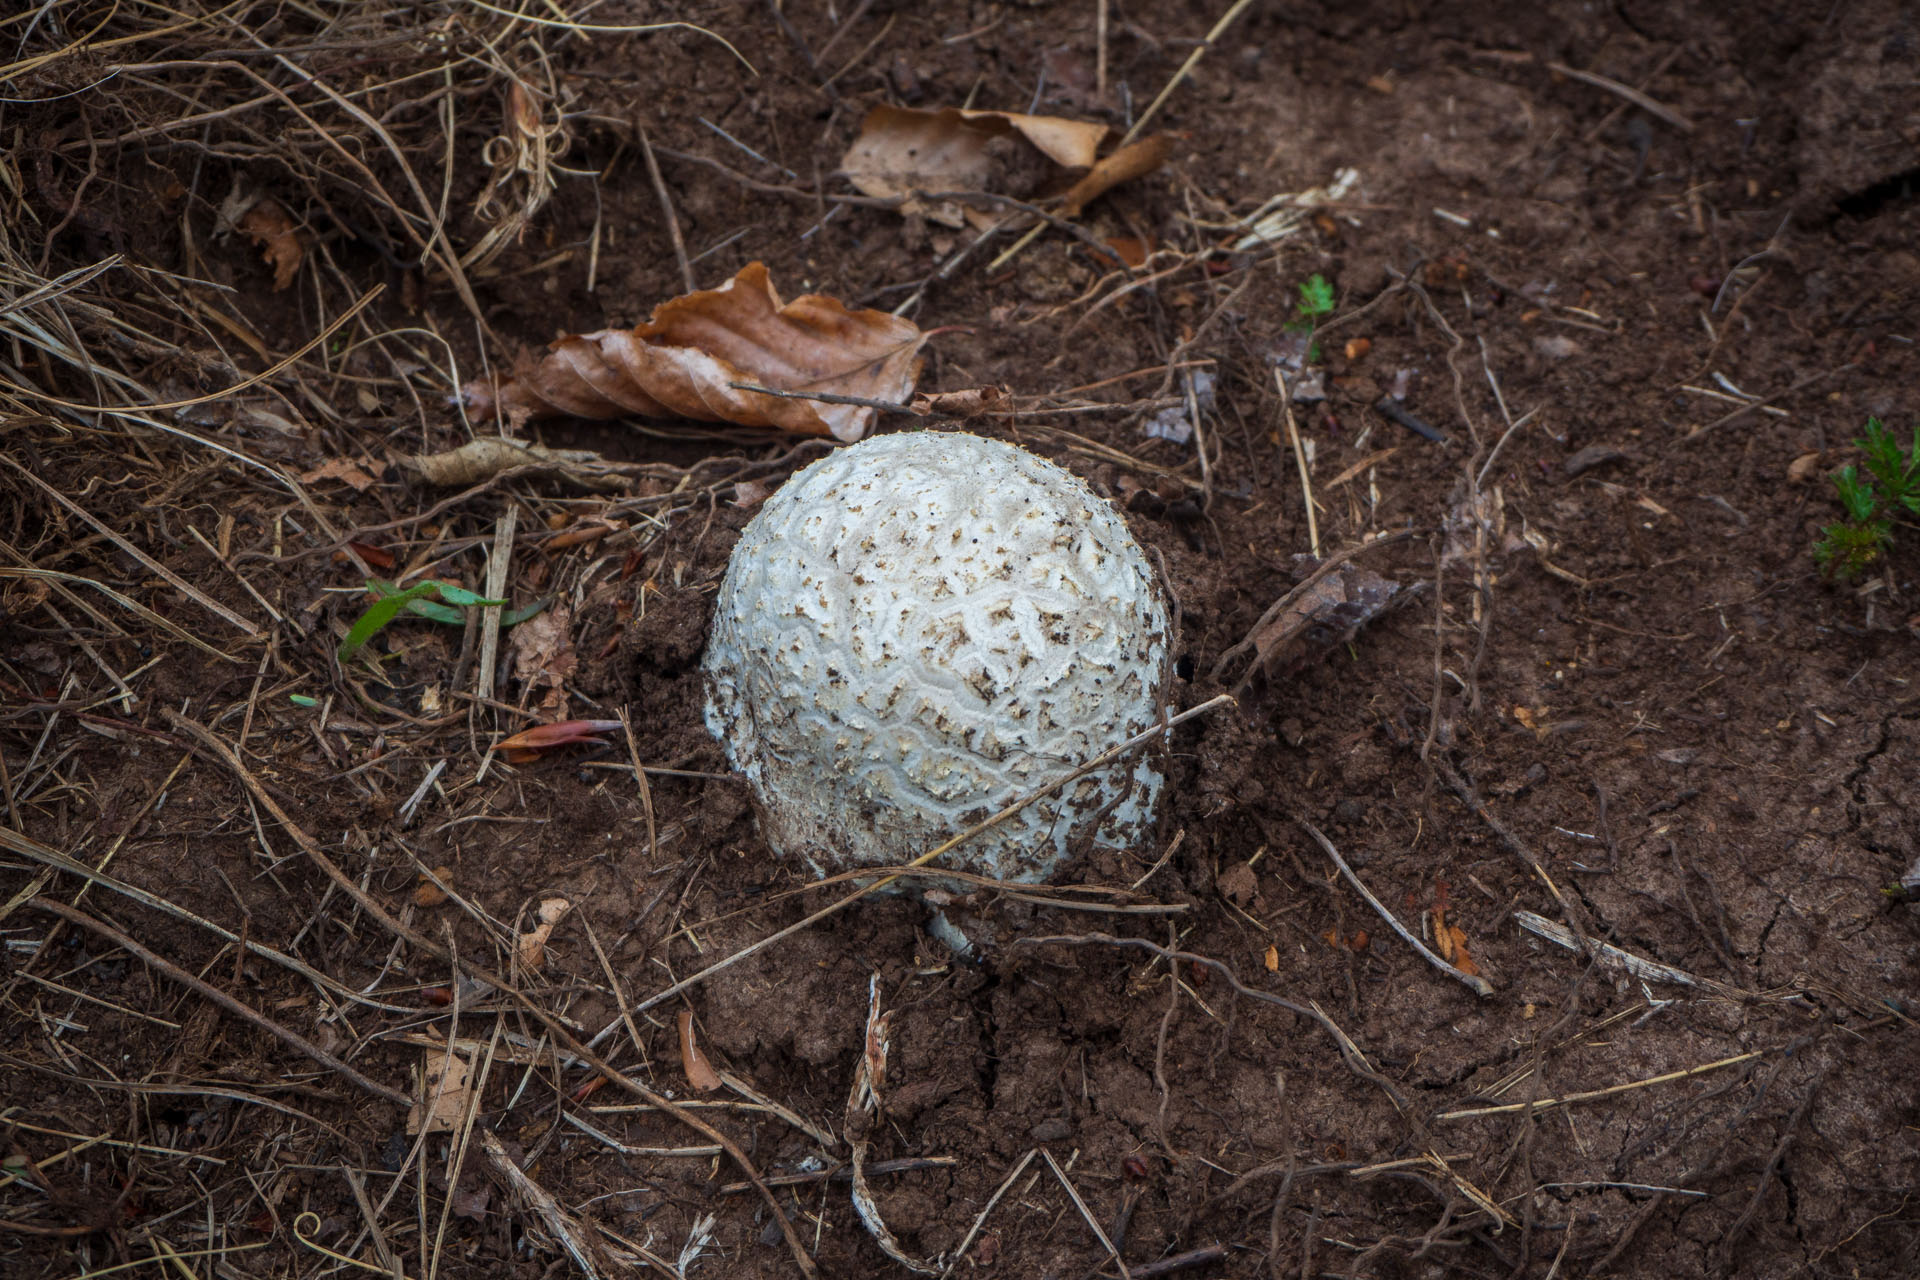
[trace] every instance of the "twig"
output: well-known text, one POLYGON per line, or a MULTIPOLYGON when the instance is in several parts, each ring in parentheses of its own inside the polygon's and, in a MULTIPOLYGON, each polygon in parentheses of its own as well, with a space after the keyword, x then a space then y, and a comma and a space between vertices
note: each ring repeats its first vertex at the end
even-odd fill
POLYGON ((1695 126, 1688 120, 1639 90, 1611 78, 1592 72, 1579 70, 1558 62, 1549 62, 1547 66, 1549 70, 1589 84, 1619 96, 1685 133, 1692 133, 1695 126))
MULTIPOLYGON (((873 1162, 864 1166, 867 1176, 894 1174, 952 1168, 961 1164, 959 1158, 950 1156, 908 1157, 873 1162)), ((764 1179, 769 1187, 805 1186, 825 1181, 837 1181, 851 1179, 850 1165, 841 1164, 832 1167, 810 1172, 768 1176, 764 1179)), ((722 1185, 716 1193, 722 1195, 736 1195, 753 1189, 751 1183, 740 1182, 722 1185)))
POLYGON ((1208 33, 1201 43, 1195 47, 1183 64, 1127 132, 1119 145, 1123 147, 1135 140, 1165 102, 1214 44, 1250 5, 1251 0, 1237 0, 1208 33))
POLYGON ((414 1100, 407 1094, 372 1080, 318 1046, 261 1014, 230 995, 167 961, 121 932, 87 914, 54 899, 41 897, 28 904, 33 908, 53 914, 112 941, 167 977, 191 989, 225 1009, 268 1032, 291 1047, 364 1089, 401 1106, 411 1106, 414 1100))
MULTIPOLYGON (((498 519, 493 543, 487 563, 486 591, 489 599, 504 599, 517 522, 518 504, 510 500, 498 519)), ((483 609, 480 658, 475 693, 478 698, 491 698, 494 692, 502 611, 504 606, 492 605, 483 609)))
MULTIPOLYGON (((1413 530, 1400 530, 1381 535, 1346 548, 1323 561, 1311 574, 1269 607, 1249 630, 1247 637, 1221 654, 1208 673, 1211 680, 1220 682, 1223 673, 1235 660, 1255 645, 1256 638, 1294 603, 1326 577, 1350 562, 1362 552, 1405 539, 1412 535, 1413 530)), ((1254 673, 1251 669, 1241 683, 1242 687, 1254 673)))
MULTIPOLYGON (((1087 763, 1026 796, 906 864, 912 867, 925 866, 964 842, 1002 822, 1081 777, 1108 764, 1180 724, 1234 701, 1231 695, 1222 694, 1177 715, 1095 757, 1087 763)), ((898 874, 884 876, 796 922, 687 977, 634 1006, 634 1013, 645 1012, 783 939, 804 930, 861 899, 899 881, 898 874)), ((593 1038, 596 1043, 620 1025, 616 1019, 593 1038)))
MULTIPOLYGON (((818 1271, 786 1213, 765 1184, 751 1159, 734 1141, 684 1107, 626 1075, 578 1040, 568 1025, 513 984, 471 960, 462 962, 470 976, 496 988, 542 1025, 560 1047, 576 1056, 606 1079, 717 1143, 752 1181, 778 1222, 795 1262, 806 1280, 813 1280, 818 1271)), ((236 775, 257 800, 293 838, 308 858, 342 891, 352 898, 367 916, 396 937, 433 956, 453 962, 452 950, 399 921, 326 855, 308 833, 288 815, 224 742, 203 726, 170 709, 166 713, 176 728, 200 740, 236 775)))
POLYGON ((203 608, 219 617, 251 639, 261 639, 265 634, 259 627, 207 596, 170 569, 158 562, 7 454, 0 453, 0 460, 45 492, 68 511, 79 518, 150 572, 203 608))
POLYGON ((1041 1147, 1039 1152, 1069 1196, 1072 1202, 1103 1248, 1107 1250, 1109 1258, 1124 1280, 1132 1280, 1132 1275, 1116 1246, 1102 1227, 1064 1171, 1047 1148, 1041 1147))
POLYGON ((594 1242, 583 1236, 579 1223, 513 1161, 498 1138, 489 1130, 482 1129, 479 1134, 482 1149, 490 1164, 538 1217, 546 1228, 559 1240, 566 1251, 589 1280, 598 1280, 601 1272, 595 1261, 597 1251, 594 1242))
POLYGON ((729 388, 782 398, 834 404, 841 404, 872 408, 885 412, 914 414, 911 404, 837 394, 781 390, 749 382, 728 382, 729 388))
POLYGON ((1031 936, 1014 939, 1014 945, 1033 946, 1059 945, 1096 946, 1144 950, 1167 960, 1206 968, 1220 975, 1238 995, 1285 1009, 1316 1023, 1333 1037, 1348 1068, 1383 1091, 1403 1115, 1413 1115, 1413 1109, 1397 1085, 1374 1069, 1351 1039, 1325 1013, 1314 1006, 1304 1005, 1279 995, 1246 986, 1228 964, 1210 957, 1167 947, 1144 938, 1123 938, 1101 933, 1076 935, 1031 936))
POLYGON ((1230 1251, 1226 1245, 1215 1243, 1134 1267, 1131 1271, 1132 1280, 1146 1280, 1218 1261, 1227 1257, 1230 1251))
POLYGON ((1004 1178, 975 1219, 968 1232, 955 1250, 941 1275, 940 1280, 948 1279, 982 1229, 987 1218, 999 1201, 1024 1171, 1039 1151, 1037 1147, 1027 1152, 1004 1178))
POLYGON ((1482 997, 1490 995, 1494 989, 1486 979, 1466 972, 1449 963, 1433 952, 1395 918, 1379 899, 1364 885, 1328 838, 1307 820, 1296 816, 1294 821, 1322 847, 1348 881, 1401 938, 1437 969, 1465 985, 1482 997))
MULTIPOLYGON (((1650 982, 1664 982, 1716 991, 1735 998, 1752 999, 1757 994, 1716 980, 1702 978, 1670 965, 1646 959, 1607 942, 1589 939, 1588 945, 1602 961, 1619 966, 1635 977, 1650 982)), ((1570 930, 1530 911, 1514 912, 1514 920, 1528 931, 1576 953, 1584 950, 1570 930)))
POLYGON ((1818 372, 1796 382, 1784 390, 1767 397, 1751 401, 1689 434, 1676 439, 1673 443, 1677 445, 1689 443, 1751 412, 1764 408, 1833 377, 1849 372, 1859 367, 1857 363, 1850 363, 1818 372))
POLYGON ((1281 398, 1284 419, 1302 483, 1304 504, 1310 542, 1310 552, 1317 560, 1320 555, 1317 521, 1310 474, 1305 453, 1292 408, 1291 395, 1283 371, 1275 369, 1275 379, 1281 398))
POLYGON ((1593 930, 1584 909, 1566 896, 1545 869, 1529 846, 1499 820, 1452 766, 1436 753, 1427 762, 1455 793, 1532 871, 1547 888, 1558 904, 1582 952, 1589 955, 1593 954, 1593 930))
POLYGON ((1450 1167, 1449 1161, 1438 1152, 1426 1127, 1399 1086, 1374 1068, 1354 1041, 1316 1004, 1304 1005, 1281 996, 1244 985, 1230 965, 1207 956, 1163 946, 1143 938, 1123 938, 1098 933, 1081 935, 1062 935, 1017 938, 1014 945, 1096 945, 1144 950, 1171 961, 1209 969, 1223 978, 1237 994, 1285 1009, 1315 1022, 1333 1038, 1345 1065, 1357 1076, 1380 1089, 1412 1129, 1429 1165, 1446 1177, 1458 1191, 1495 1222, 1504 1225, 1513 1220, 1488 1195, 1450 1167))
POLYGON ((1780 1164, 1811 1107, 1819 1088, 1817 1079, 1787 1121, 1783 1132, 1755 1184, 1751 1197, 1740 1215, 1724 1234, 1716 1247, 1723 1271, 1730 1271, 1733 1249, 1757 1213, 1772 1184, 1780 1164))
POLYGON ((1760 1058, 1766 1051, 1751 1051, 1694 1067, 1611 1087, 1526 1102, 1444 1112, 1433 1117, 1437 1121, 1449 1121, 1543 1110, 1547 1108, 1589 1101, 1651 1086, 1693 1077, 1760 1058))
POLYGON ((636 121, 634 128, 640 140, 643 157, 650 179, 660 203, 672 246, 679 266, 686 292, 690 294, 698 291, 670 193, 664 182, 645 127, 636 121))

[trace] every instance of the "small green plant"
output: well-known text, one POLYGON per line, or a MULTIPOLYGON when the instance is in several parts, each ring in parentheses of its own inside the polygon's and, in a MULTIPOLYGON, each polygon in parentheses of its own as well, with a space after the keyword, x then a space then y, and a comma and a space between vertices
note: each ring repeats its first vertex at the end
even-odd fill
MULTIPOLYGON (((1315 273, 1297 286, 1300 298, 1294 318, 1282 326, 1286 332, 1312 335, 1321 319, 1331 314, 1335 306, 1333 286, 1321 273, 1315 273)), ((1306 359, 1310 364, 1319 361, 1318 345, 1310 342, 1306 359)))
POLYGON ((1865 474, 1852 463, 1833 475, 1833 482, 1846 514, 1844 519, 1824 526, 1812 552, 1826 575, 1844 582, 1859 577, 1886 554, 1892 542, 1895 514, 1902 509, 1920 514, 1920 425, 1916 425, 1913 443, 1904 449, 1891 431, 1879 419, 1869 417, 1865 436, 1855 442, 1865 454, 1865 474))
MULTIPOLYGON (((378 578, 367 581, 367 590, 376 597, 375 601, 354 624, 338 649, 338 657, 343 663, 404 611, 447 625, 465 625, 465 609, 506 604, 505 600, 492 600, 452 583, 435 580, 426 580, 404 589, 392 582, 378 578)), ((504 613, 501 622, 502 627, 510 627, 539 613, 547 602, 543 600, 525 608, 504 613)))

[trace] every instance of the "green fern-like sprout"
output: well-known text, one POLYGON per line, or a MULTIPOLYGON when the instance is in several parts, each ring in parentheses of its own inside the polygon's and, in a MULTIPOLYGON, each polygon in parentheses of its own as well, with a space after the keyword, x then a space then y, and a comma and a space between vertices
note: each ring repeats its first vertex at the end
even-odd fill
POLYGON ((1865 456, 1865 474, 1858 465, 1847 465, 1831 477, 1846 518, 1826 525, 1811 550, 1825 575, 1843 582, 1858 578, 1886 555, 1892 544, 1894 525, 1892 513, 1900 509, 1920 513, 1920 425, 1916 425, 1912 446, 1903 448, 1894 434, 1878 418, 1868 418, 1865 435, 1855 442, 1865 456))

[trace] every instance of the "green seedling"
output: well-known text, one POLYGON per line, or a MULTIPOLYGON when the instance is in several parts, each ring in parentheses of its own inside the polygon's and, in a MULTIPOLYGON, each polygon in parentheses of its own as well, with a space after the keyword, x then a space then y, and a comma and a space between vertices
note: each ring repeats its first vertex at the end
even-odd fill
MULTIPOLYGON (((338 657, 343 663, 404 611, 447 625, 465 625, 464 609, 505 605, 507 601, 490 599, 455 584, 437 580, 426 580, 404 589, 386 580, 370 578, 366 587, 377 599, 354 624, 338 649, 338 657)), ((545 601, 502 616, 502 626, 509 626, 532 616, 544 607, 545 601)))
POLYGON ((1833 475, 1832 480, 1846 514, 1844 519, 1825 525, 1813 548, 1814 557, 1828 576, 1845 582, 1860 576, 1885 555, 1892 543, 1895 514, 1902 510, 1920 513, 1920 424, 1916 426, 1912 445, 1904 448, 1879 419, 1869 417, 1865 436, 1855 442, 1865 454, 1865 473, 1852 463, 1833 475))
MULTIPOLYGON (((1294 318, 1284 326, 1286 332, 1312 334, 1322 318, 1331 314, 1335 306, 1333 286, 1321 273, 1316 273, 1297 286, 1300 298, 1294 318)), ((1307 357, 1309 364, 1319 360, 1318 345, 1310 342, 1307 357)))

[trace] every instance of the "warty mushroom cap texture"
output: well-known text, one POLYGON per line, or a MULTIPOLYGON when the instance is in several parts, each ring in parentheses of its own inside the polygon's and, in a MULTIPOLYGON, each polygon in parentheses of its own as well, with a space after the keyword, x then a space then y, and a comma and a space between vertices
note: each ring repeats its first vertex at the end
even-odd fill
MULTIPOLYGON (((837 451, 799 473, 768 499, 743 532, 721 586, 707 654, 707 724, 751 787, 767 842, 779 854, 805 859, 817 874, 905 862, 1162 719, 1170 664, 1169 613, 1153 571, 1119 515, 1073 474, 1016 446, 967 434, 921 431, 875 437, 837 451)), ((945 856, 941 864, 1000 879, 1040 883, 1090 846, 1133 848, 1151 831, 1162 778, 1153 751, 1145 748, 1042 799, 945 856)))

